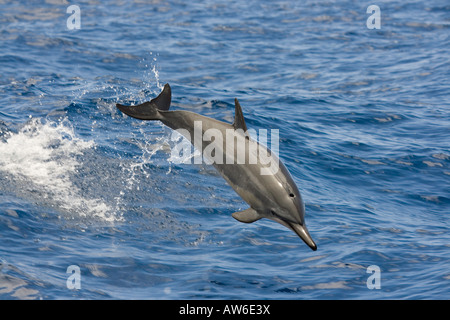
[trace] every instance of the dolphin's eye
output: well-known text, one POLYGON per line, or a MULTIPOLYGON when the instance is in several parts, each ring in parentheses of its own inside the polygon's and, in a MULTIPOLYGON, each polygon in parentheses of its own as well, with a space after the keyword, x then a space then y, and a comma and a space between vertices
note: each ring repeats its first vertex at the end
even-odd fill
POLYGON ((295 196, 293 195, 295 194, 291 193, 288 195, 292 198, 295 196))

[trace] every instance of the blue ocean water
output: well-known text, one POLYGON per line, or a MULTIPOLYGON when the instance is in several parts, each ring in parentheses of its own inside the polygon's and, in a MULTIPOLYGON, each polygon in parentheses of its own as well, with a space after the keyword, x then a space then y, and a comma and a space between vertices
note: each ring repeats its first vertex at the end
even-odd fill
POLYGON ((245 1, 111 1, 70 3, 63 1, 1 1, 0 10, 0 299, 448 299, 450 295, 450 246, 449 225, 450 203, 450 4, 445 1, 245 1), (188 110, 232 123, 235 97, 240 100, 249 129, 279 129, 280 138, 279 154, 300 189, 306 205, 306 223, 319 249, 314 253, 291 231, 267 219, 244 225, 231 218, 231 213, 248 207, 209 164, 178 164, 171 160, 171 130, 157 122, 140 121, 126 117, 115 109, 115 103, 141 103, 157 95, 166 81, 172 85, 172 109, 188 110), (367 8, 375 3, 380 9, 380 29, 369 29, 367 8), (79 7, 80 29, 70 29, 76 17, 66 11, 71 3, 79 7), (80 273, 66 273, 70 265, 79 267, 80 273), (368 273, 368 266, 379 266, 379 273, 368 273), (78 282, 79 289, 69 287, 78 282))

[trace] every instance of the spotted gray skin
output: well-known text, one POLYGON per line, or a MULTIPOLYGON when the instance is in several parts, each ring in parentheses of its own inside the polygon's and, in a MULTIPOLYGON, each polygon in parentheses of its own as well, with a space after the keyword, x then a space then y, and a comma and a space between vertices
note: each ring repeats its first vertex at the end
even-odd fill
POLYGON ((169 111, 171 100, 171 88, 167 83, 159 96, 148 102, 134 106, 125 106, 117 103, 118 109, 129 116, 143 120, 159 120, 167 126, 183 134, 197 148, 201 148, 202 153, 210 144, 214 142, 215 152, 223 155, 223 161, 214 161, 212 164, 233 189, 249 204, 250 208, 239 212, 235 212, 231 215, 240 222, 249 223, 265 218, 275 221, 292 230, 313 250, 318 250, 307 229, 305 222, 305 207, 299 191, 288 170, 270 150, 252 139, 248 133, 241 107, 237 99, 235 99, 235 122, 231 124, 216 120, 193 112, 180 110, 169 111), (224 137, 231 133, 234 140, 234 151, 226 147, 225 141, 205 141, 204 134, 208 129, 214 129, 224 137), (263 161, 258 156, 256 163, 249 161, 252 152, 256 149, 259 154, 268 155, 271 162, 263 161), (237 156, 237 150, 238 146, 245 146, 246 161, 239 163, 237 156), (201 123, 201 137, 195 135, 199 123, 201 123), (272 174, 261 174, 263 169, 272 170, 272 174), (277 163, 275 170, 270 165, 277 163))

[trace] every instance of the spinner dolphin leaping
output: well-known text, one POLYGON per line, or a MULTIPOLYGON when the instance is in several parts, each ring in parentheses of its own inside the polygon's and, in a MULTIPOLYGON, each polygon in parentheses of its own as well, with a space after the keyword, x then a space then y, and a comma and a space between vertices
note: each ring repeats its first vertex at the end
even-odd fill
POLYGON ((201 149, 202 153, 214 143, 214 160, 212 164, 235 191, 251 206, 247 210, 235 212, 231 215, 240 222, 251 223, 263 218, 271 219, 294 231, 313 251, 317 250, 317 246, 312 239, 305 225, 305 207, 298 189, 286 167, 264 146, 253 140, 248 134, 241 107, 237 99, 235 99, 235 119, 233 125, 188 111, 179 110, 169 111, 171 100, 171 88, 167 83, 158 97, 139 105, 133 106, 116 105, 118 109, 129 116, 143 120, 159 120, 167 126, 183 134, 197 149, 201 149), (215 135, 214 142, 207 142, 213 139, 204 139, 203 134, 212 131, 215 135), (261 161, 255 154, 268 154, 271 161, 261 161), (233 139, 232 147, 227 146, 228 139, 217 139, 218 134, 233 139), (244 150, 246 162, 238 159, 239 150, 244 150), (273 162, 277 164, 276 171, 271 168, 273 162), (217 156, 223 156, 223 161, 217 161, 217 156), (263 170, 269 170, 271 174, 262 174, 263 170), (200 129, 202 137, 196 134, 200 129), (253 161, 248 161, 253 157, 253 161))

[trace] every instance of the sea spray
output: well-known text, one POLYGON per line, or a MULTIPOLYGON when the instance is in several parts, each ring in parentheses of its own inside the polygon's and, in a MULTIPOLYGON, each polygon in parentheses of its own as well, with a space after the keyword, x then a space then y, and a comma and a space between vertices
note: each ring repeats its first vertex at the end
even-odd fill
POLYGON ((16 133, 8 132, 5 139, 0 142, 0 171, 11 179, 13 183, 19 186, 22 194, 59 211, 77 215, 97 217, 109 221, 117 220, 113 209, 103 201, 95 197, 86 197, 80 189, 73 183, 73 178, 82 164, 82 158, 86 151, 95 147, 95 143, 78 138, 75 134, 73 128, 67 119, 59 121, 52 121, 39 118, 32 118, 16 133))

